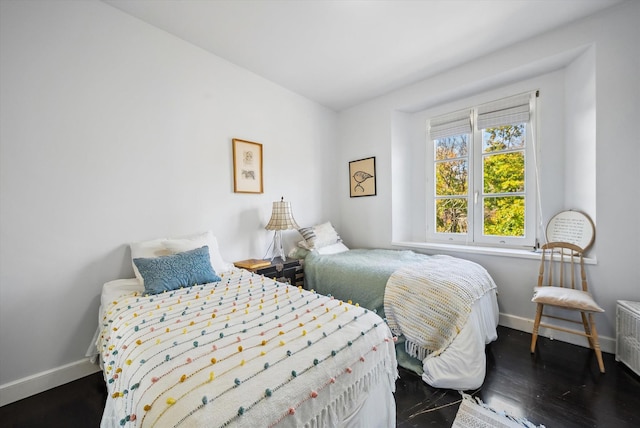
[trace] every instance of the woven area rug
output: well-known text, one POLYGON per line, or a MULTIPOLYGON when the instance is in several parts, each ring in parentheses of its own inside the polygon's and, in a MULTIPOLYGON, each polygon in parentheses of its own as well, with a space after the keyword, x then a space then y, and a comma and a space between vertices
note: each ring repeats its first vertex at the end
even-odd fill
POLYGON ((545 428, 544 425, 536 425, 523 418, 518 418, 503 412, 498 411, 486 405, 479 399, 466 394, 462 393, 463 398, 453 423, 452 428, 520 428, 524 427, 529 428, 545 428))

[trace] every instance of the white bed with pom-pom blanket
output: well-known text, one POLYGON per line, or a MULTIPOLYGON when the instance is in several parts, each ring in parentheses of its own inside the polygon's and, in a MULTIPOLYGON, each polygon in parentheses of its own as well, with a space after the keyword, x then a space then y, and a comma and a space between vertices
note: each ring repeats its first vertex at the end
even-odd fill
POLYGON ((244 270, 237 269, 222 275, 222 281, 144 297, 136 280, 120 280, 105 284, 102 298, 100 332, 97 344, 108 393, 101 427, 322 427, 337 426, 386 427, 395 425, 394 391, 397 368, 393 337, 386 323, 373 312, 335 299, 271 280, 244 270))

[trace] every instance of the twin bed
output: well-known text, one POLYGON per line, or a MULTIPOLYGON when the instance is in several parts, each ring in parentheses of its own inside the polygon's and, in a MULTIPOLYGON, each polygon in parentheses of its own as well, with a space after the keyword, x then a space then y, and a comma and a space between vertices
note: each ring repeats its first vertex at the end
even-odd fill
POLYGON ((306 254, 304 265, 306 286, 321 294, 330 295, 341 300, 356 302, 385 318, 397 339, 398 364, 421 375, 424 381, 434 387, 461 390, 478 388, 484 382, 486 367, 485 345, 497 339, 498 309, 495 283, 485 269, 470 261, 442 255, 428 256, 410 251, 375 249, 355 249, 332 254, 321 254, 316 251, 306 254))
MULTIPOLYGON (((351 250, 325 256, 312 251, 305 257, 305 289, 278 282, 222 262, 214 235, 210 233, 177 239, 160 239, 131 245, 135 278, 108 282, 103 287, 96 344, 108 392, 101 427, 255 427, 322 427, 326 426, 379 427, 395 426, 395 385, 398 364, 415 369, 416 356, 424 356, 423 378, 432 385, 465 390, 484 380, 484 344, 494 339, 497 320, 494 284, 483 284, 472 298, 467 312, 453 324, 453 334, 439 334, 444 338, 437 350, 421 351, 425 331, 409 327, 425 319, 405 315, 414 313, 416 308, 406 307, 402 283, 417 287, 411 268, 450 264, 452 260, 423 256, 411 252, 380 250, 351 250), (340 273, 335 263, 351 268, 362 266, 356 257, 378 257, 363 261, 367 267, 354 274, 340 273), (400 283, 385 301, 385 283, 400 283)), ((414 300, 423 306, 425 297, 414 300)))

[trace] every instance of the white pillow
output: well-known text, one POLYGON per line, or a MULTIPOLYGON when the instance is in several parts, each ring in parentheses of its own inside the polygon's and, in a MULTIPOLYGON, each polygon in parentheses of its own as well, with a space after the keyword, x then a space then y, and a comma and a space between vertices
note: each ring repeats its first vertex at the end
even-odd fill
POLYGON ((335 230, 330 222, 325 223, 309 227, 297 229, 302 236, 305 239, 297 244, 303 248, 311 250, 316 249, 330 245, 340 241, 341 239, 337 232, 335 230))
POLYGON ((172 254, 161 244, 167 239, 163 238, 159 238, 151 240, 130 243, 131 257, 131 261, 135 276, 142 285, 143 283, 143 278, 132 259, 139 258, 156 258, 162 256, 172 254))
POLYGON ((136 242, 130 244, 132 263, 134 274, 141 284, 145 283, 142 276, 133 262, 133 258, 156 258, 161 256, 174 254, 195 249, 207 245, 209 249, 211 264, 217 274, 231 270, 233 265, 224 261, 220 254, 217 240, 211 230, 200 234, 191 235, 175 238, 161 238, 145 241, 136 242))
POLYGON ((589 293, 581 290, 552 286, 542 286, 540 287, 534 287, 534 294, 531 302, 574 308, 575 309, 593 312, 605 312, 595 301, 589 293))
POLYGON ((293 247, 292 248, 287 255, 288 258, 297 259, 304 259, 310 252, 310 250, 308 250, 298 245, 293 247))
POLYGON ((317 249, 318 254, 325 255, 336 254, 344 252, 349 251, 349 248, 341 242, 338 242, 333 244, 322 247, 317 249))

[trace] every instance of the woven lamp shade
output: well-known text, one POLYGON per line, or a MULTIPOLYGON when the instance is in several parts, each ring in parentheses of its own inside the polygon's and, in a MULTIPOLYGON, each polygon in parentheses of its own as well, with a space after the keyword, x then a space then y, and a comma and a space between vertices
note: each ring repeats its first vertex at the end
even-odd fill
POLYGON ((281 201, 273 202, 272 214, 270 219, 265 228, 267 230, 277 230, 298 229, 300 228, 293 217, 290 202, 285 202, 281 197, 281 201))

